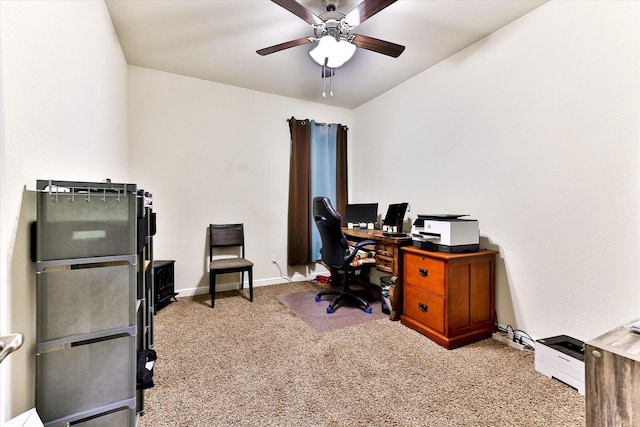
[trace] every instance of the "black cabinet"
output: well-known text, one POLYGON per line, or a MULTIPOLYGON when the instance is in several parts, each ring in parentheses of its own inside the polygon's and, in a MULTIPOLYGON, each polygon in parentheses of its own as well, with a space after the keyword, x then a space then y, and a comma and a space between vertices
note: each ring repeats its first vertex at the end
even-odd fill
POLYGON ((170 302, 171 298, 175 298, 175 296, 179 294, 175 292, 174 279, 174 260, 154 260, 153 263, 154 285, 154 293, 155 297, 154 304, 154 312, 156 312, 170 302))

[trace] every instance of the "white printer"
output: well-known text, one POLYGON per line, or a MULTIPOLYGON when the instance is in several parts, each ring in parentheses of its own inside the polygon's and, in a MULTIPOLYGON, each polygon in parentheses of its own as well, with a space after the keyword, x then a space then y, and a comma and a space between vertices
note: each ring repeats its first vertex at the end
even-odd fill
POLYGON ((460 218, 469 215, 451 214, 425 215, 419 215, 414 222, 411 231, 413 245, 422 249, 452 253, 475 252, 479 250, 479 225, 477 220, 460 218))
POLYGON ((576 389, 581 395, 585 395, 585 374, 584 351, 584 342, 565 335, 561 335, 548 338, 540 339, 536 340, 535 357, 535 370, 549 377, 554 378, 576 389))

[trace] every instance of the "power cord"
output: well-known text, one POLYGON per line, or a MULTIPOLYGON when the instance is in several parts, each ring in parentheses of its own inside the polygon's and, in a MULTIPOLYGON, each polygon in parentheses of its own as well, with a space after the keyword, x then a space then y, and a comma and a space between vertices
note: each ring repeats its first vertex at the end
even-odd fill
POLYGON ((500 326, 496 319, 496 330, 501 334, 507 337, 513 342, 522 345, 524 350, 534 352, 535 350, 535 341, 528 333, 523 330, 519 329, 514 329, 510 324, 505 327, 500 326))
POLYGON ((281 278, 287 280, 288 282, 292 282, 292 279, 291 279, 283 274, 281 269, 276 260, 272 260, 272 264, 274 264, 277 268, 279 272, 281 278))
POLYGON ((525 349, 531 351, 535 351, 535 341, 531 338, 529 334, 524 331, 520 329, 514 329, 511 325, 507 325, 506 330, 507 330, 507 334, 513 342, 523 345, 525 349), (509 329, 511 330, 511 334, 509 334, 509 329))

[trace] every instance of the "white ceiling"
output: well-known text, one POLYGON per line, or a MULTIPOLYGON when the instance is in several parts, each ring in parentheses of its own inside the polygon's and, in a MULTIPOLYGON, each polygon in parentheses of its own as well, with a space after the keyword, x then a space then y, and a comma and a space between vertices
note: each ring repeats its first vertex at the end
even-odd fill
MULTIPOLYGON (((404 45, 406 49, 399 58, 394 58, 358 48, 353 58, 336 72, 333 81, 334 96, 323 99, 321 69, 307 54, 312 45, 307 44, 264 56, 257 55, 256 50, 303 37, 313 36, 312 28, 305 21, 271 1, 260 0, 105 0, 128 64, 222 83, 269 93, 348 108, 355 108, 468 46, 543 4, 547 0, 399 0, 361 24, 352 32, 404 45)), ((300 0, 302 4, 318 15, 326 11, 321 0, 300 0)), ((346 14, 362 0, 342 0, 337 10, 346 14)))

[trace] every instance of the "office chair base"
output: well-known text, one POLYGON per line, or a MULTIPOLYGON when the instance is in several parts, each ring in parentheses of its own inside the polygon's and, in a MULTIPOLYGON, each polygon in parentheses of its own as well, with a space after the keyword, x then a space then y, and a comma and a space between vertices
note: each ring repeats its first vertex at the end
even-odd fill
POLYGON ((315 301, 317 302, 321 301, 323 295, 329 295, 336 295, 335 296, 329 305, 326 310, 328 314, 334 313, 341 299, 345 298, 350 300, 363 308, 364 313, 372 313, 372 310, 367 300, 361 297, 345 291, 336 291, 328 290, 319 292, 315 297, 315 301))
MULTIPOLYGON (((335 308, 328 306, 326 310, 327 314, 331 314, 335 312, 335 308)), ((364 308, 364 312, 368 314, 372 313, 372 309, 370 306, 366 306, 368 307, 364 308)))

